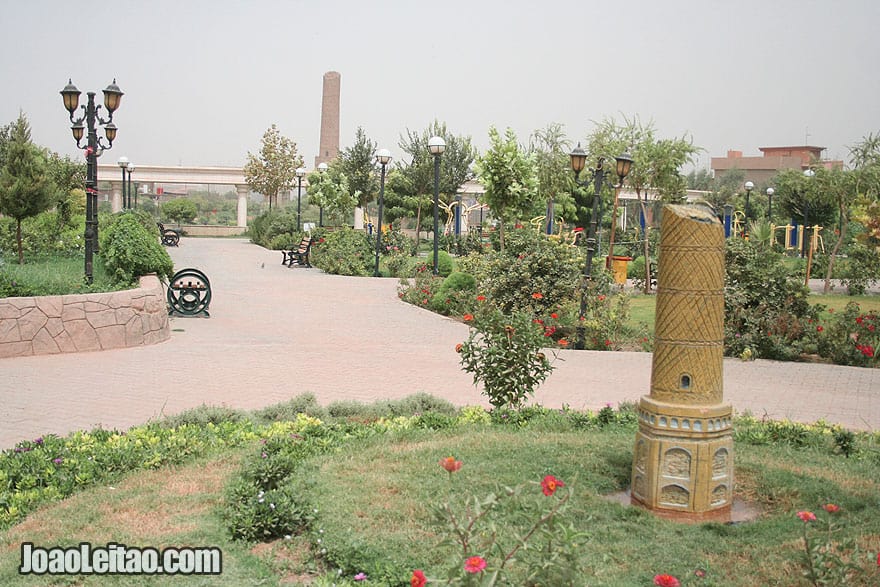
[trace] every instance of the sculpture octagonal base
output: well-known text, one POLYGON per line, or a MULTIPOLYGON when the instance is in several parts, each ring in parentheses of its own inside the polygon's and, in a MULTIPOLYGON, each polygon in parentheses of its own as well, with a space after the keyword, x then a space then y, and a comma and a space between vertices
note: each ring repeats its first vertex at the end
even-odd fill
POLYGON ((733 497, 733 448, 731 407, 727 405, 701 406, 681 406, 659 402, 643 397, 639 407, 639 430, 636 436, 632 475, 632 502, 665 518, 687 521, 729 521, 733 497))
POLYGON ((727 523, 731 521, 732 517, 732 506, 728 505, 721 508, 702 512, 692 512, 677 510, 670 510, 659 508, 651 508, 636 498, 632 497, 631 500, 632 505, 646 510, 658 517, 672 521, 688 523, 704 523, 708 522, 727 523))

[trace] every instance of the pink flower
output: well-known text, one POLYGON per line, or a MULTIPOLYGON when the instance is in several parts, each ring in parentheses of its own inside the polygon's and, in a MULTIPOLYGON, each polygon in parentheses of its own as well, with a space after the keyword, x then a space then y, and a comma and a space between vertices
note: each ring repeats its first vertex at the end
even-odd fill
POLYGON ((841 508, 837 505, 832 503, 828 503, 823 506, 823 508, 826 512, 831 513, 835 513, 839 511, 841 508))
POLYGON ((548 475, 544 477, 541 483, 542 490, 545 496, 549 496, 553 495, 558 488, 565 486, 564 482, 556 478, 552 475, 548 475))
POLYGON ((680 587, 680 581, 675 577, 671 575, 665 574, 659 574, 654 576, 653 582, 655 586, 662 587, 680 587))
POLYGON ((454 457, 450 456, 440 460, 440 465, 451 474, 452 473, 458 471, 462 466, 462 461, 457 461, 454 457))
POLYGON ((815 514, 809 511, 800 511, 796 514, 804 523, 808 523, 816 520, 815 514))
POLYGON ((478 556, 474 556, 469 558, 465 560, 464 566, 465 570, 469 573, 474 574, 481 572, 486 568, 487 562, 482 557, 478 556))
POLYGON ((367 579, 367 575, 365 573, 361 572, 357 574, 352 578, 356 581, 363 581, 367 579))

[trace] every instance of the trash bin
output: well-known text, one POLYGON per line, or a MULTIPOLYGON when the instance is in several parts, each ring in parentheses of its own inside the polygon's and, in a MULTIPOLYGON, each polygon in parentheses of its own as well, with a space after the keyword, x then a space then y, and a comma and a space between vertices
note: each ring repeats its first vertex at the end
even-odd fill
POLYGON ((622 285, 626 283, 627 275, 627 266, 628 262, 633 260, 633 257, 621 256, 612 256, 612 267, 613 279, 615 284, 622 285))

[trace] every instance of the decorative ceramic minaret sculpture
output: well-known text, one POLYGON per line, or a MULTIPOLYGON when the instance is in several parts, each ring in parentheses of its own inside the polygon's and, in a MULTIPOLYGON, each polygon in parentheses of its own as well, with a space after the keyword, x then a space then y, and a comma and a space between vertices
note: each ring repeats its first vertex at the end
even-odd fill
POLYGON ((729 521, 733 495, 732 407, 723 402, 723 300, 725 243, 722 225, 713 215, 700 209, 686 206, 670 205, 664 207, 661 228, 654 347, 650 394, 642 397, 639 406, 639 424, 634 453, 631 494, 632 502, 668 519, 729 521))

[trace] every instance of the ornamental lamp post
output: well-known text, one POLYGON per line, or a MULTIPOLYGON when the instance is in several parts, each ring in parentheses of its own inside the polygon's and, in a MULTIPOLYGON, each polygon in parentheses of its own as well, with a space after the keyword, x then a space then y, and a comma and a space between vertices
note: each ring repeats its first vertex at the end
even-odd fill
POLYGON ((137 191, 132 189, 132 182, 131 177, 132 173, 135 169, 135 165, 133 163, 129 162, 126 168, 127 174, 127 180, 128 184, 127 187, 129 203, 129 207, 132 209, 136 209, 137 205, 137 191), (132 194, 134 194, 134 202, 132 202, 132 194))
POLYGON ((439 242, 438 238, 439 222, 439 183, 440 157, 445 150, 446 144, 443 138, 438 136, 429 138, 428 145, 429 152, 434 156, 434 188, 433 201, 434 211, 433 224, 433 275, 439 275, 438 254, 438 250, 439 242))
MULTIPOLYGON (((317 166, 318 173, 322 175, 328 170, 329 166, 324 161, 317 166)), ((323 206, 319 206, 319 227, 323 227, 323 206)))
POLYGON ((766 194, 768 198, 768 209, 767 216, 769 221, 772 221, 772 198, 775 192, 774 188, 768 187, 766 190, 766 194))
MULTIPOLYGON (((615 232, 617 221, 617 214, 619 191, 619 187, 616 187, 614 194, 611 224, 609 240, 609 248, 608 255, 606 259, 606 268, 611 269, 614 255, 615 232)), ((619 178, 624 178, 628 175, 633 161, 632 157, 629 153, 625 152, 616 157, 616 171, 619 178)), ((622 186, 622 179, 619 185, 622 186)))
POLYGON ((87 104, 82 106, 83 114, 75 119, 74 115, 79 107, 79 98, 81 93, 70 80, 61 92, 65 109, 69 112, 69 118, 72 123, 71 131, 78 147, 85 150, 87 163, 86 190, 86 216, 84 236, 85 246, 85 281, 90 285, 93 281, 93 254, 98 245, 97 193, 97 159, 103 150, 110 150, 117 134, 117 127, 112 121, 113 114, 119 107, 123 93, 117 85, 115 80, 103 90, 104 101, 103 105, 109 115, 106 120, 101 117, 99 111, 102 105, 95 105, 95 92, 87 92, 87 104), (96 127, 99 125, 104 127, 106 144, 98 137, 96 127), (88 130, 86 146, 80 145, 85 130, 88 130))
MULTIPOLYGON (((587 289, 592 280, 592 265, 597 246, 596 234, 600 209, 600 195, 605 176, 604 165, 604 160, 600 157, 592 176, 594 191, 591 216, 586 244, 587 248, 587 256, 580 291, 580 298, 579 319, 577 329, 577 339, 575 348, 581 350, 585 349, 585 328, 584 323, 586 315, 586 295, 587 289)), ((570 154, 571 167, 575 175, 574 181, 577 186, 585 187, 589 186, 589 181, 579 181, 579 174, 585 168, 587 156, 579 143, 570 154)), ((625 178, 629 174, 633 160, 629 154, 625 152, 616 157, 616 172, 618 176, 618 184, 615 188, 615 200, 625 178)))
POLYGON ((296 169, 296 174, 298 182, 297 209, 297 231, 301 231, 301 201, 302 183, 302 179, 306 172, 306 170, 303 166, 296 169))
POLYGON ((386 149, 379 149, 376 154, 376 161, 381 165, 380 186, 378 216, 378 227, 376 235, 375 265, 374 276, 379 278, 379 263, 381 246, 383 215, 384 199, 384 194, 386 167, 392 159, 390 151, 386 149))
POLYGON ((754 188, 754 183, 750 181, 746 181, 744 186, 746 193, 745 217, 744 222, 743 235, 745 239, 748 239, 749 234, 748 232, 749 226, 748 224, 750 216, 750 196, 751 192, 754 188))
POLYGON ((127 187, 126 182, 126 169, 129 164, 129 160, 126 156, 122 156, 118 159, 117 163, 121 170, 122 174, 122 209, 124 210, 129 207, 127 203, 126 192, 127 187))

